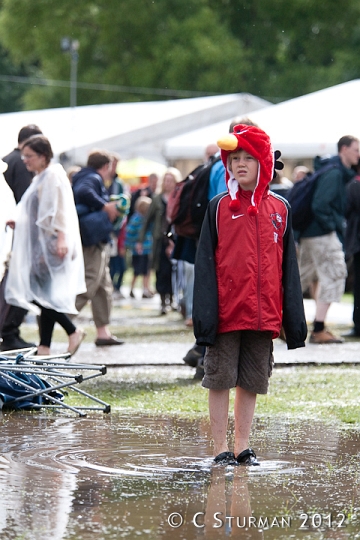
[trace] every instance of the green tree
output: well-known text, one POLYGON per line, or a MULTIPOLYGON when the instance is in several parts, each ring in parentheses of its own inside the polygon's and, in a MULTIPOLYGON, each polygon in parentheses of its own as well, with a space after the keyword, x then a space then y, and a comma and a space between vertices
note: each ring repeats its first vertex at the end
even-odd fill
MULTIPOLYGON (((76 0, 0 0, 0 40, 17 66, 31 66, 30 73, 39 78, 56 81, 70 81, 70 56, 61 52, 60 41, 63 35, 80 42, 78 70, 78 103, 82 105, 95 103, 161 99, 174 96, 173 90, 206 93, 248 92, 276 102, 360 77, 360 4, 355 0, 316 2, 309 0, 218 0, 76 0), (106 93, 99 85, 108 85, 106 93)), ((33 86, 27 88, 23 100, 25 108, 37 108, 65 106, 69 104, 69 87, 55 85, 33 86)))
POLYGON ((27 75, 27 71, 23 65, 15 66, 11 60, 7 51, 0 45, 0 112, 4 113, 18 110, 22 108, 22 102, 23 96, 28 86, 25 86, 22 82, 17 82, 27 75))
POLYGON ((269 96, 278 96, 283 99, 294 97, 360 77, 360 4, 355 0, 327 0, 323 2, 316 2, 309 0, 271 0, 209 0, 210 6, 220 14, 222 19, 227 20, 232 35, 241 41, 246 49, 251 70, 247 74, 247 91, 256 95, 269 96))
MULTIPOLYGON (((181 0, 129 0, 122 2, 115 0, 79 0, 75 2, 68 0, 31 0, 3 0, 3 6, 0 16, 0 34, 2 42, 9 50, 15 62, 38 63, 37 76, 54 80, 69 80, 70 62, 68 56, 60 51, 60 36, 66 36, 79 40, 78 80, 84 83, 97 83, 127 87, 186 90, 207 93, 226 93, 243 91, 244 75, 249 68, 241 42, 232 36, 225 21, 221 22, 214 11, 209 8, 207 0, 188 2, 181 0)), ((25 96, 26 108, 63 106, 69 104, 69 90, 54 86, 31 87, 25 96)), ((79 88, 78 104, 151 99, 158 99, 160 95, 154 94, 107 92, 79 88)))

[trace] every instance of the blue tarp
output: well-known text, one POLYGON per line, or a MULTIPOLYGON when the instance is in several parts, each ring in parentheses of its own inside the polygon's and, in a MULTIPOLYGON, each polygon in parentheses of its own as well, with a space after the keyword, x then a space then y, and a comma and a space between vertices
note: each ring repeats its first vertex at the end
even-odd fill
POLYGON ((38 390, 49 389, 49 395, 59 400, 63 400, 63 396, 60 392, 51 390, 51 385, 46 381, 34 374, 30 374, 19 372, 14 372, 10 371, 2 371, 0 374, 0 398, 3 408, 18 410, 31 410, 35 405, 39 406, 49 404, 52 402, 44 395, 34 395, 38 390), (14 398, 25 397, 20 401, 14 402, 14 398), (10 380, 6 375, 11 376, 10 380), (26 385, 32 388, 26 388, 25 385, 26 385))

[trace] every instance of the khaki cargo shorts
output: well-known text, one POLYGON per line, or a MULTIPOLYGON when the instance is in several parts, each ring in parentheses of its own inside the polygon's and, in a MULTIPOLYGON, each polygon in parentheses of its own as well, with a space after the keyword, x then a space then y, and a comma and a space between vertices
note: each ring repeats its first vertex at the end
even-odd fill
POLYGON ((347 270, 344 253, 342 245, 335 232, 333 232, 323 236, 310 238, 301 238, 299 252, 299 264, 301 284, 303 292, 306 291, 312 282, 318 281, 318 300, 324 303, 340 302, 345 289, 345 282, 347 274, 347 270))
POLYGON ((228 389, 238 386, 244 389, 257 394, 267 394, 269 381, 274 363, 272 333, 258 331, 244 330, 225 333, 217 335, 215 344, 206 348, 204 360, 204 377, 201 386, 211 389, 228 389))

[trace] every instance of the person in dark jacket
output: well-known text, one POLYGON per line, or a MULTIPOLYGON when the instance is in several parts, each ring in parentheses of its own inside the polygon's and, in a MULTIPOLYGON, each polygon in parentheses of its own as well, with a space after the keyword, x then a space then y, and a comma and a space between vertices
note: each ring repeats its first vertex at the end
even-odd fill
POLYGON ((128 218, 129 220, 135 210, 135 206, 137 199, 141 196, 146 196, 150 198, 153 198, 157 192, 157 187, 159 180, 159 176, 155 173, 151 173, 148 177, 148 181, 146 186, 140 188, 133 192, 131 196, 130 210, 129 211, 128 218))
POLYGON ((345 243, 345 253, 347 261, 353 258, 353 294, 354 298, 353 315, 353 319, 354 327, 347 333, 343 334, 343 337, 349 337, 360 338, 360 159, 358 163, 354 168, 356 175, 347 185, 347 203, 345 216, 347 220, 345 243))
POLYGON ((206 345, 203 386, 209 389, 209 411, 216 463, 230 464, 259 465, 255 452, 248 446, 257 393, 266 394, 273 363, 273 339, 279 336, 281 327, 284 327, 288 348, 304 347, 307 331, 296 253, 291 224, 291 209, 286 200, 268 190, 273 175, 274 157, 269 137, 260 128, 240 124, 235 126, 233 132, 218 141, 226 171, 228 193, 218 195, 210 201, 203 224, 196 256, 193 315, 194 329, 197 345, 206 345), (235 387, 235 431, 234 452, 229 451, 227 436, 229 393, 231 387, 235 387))
MULTIPOLYGON (((76 297, 76 308, 79 312, 90 300, 97 334, 95 344, 101 346, 122 345, 123 341, 112 335, 108 327, 110 320, 113 287, 109 270, 109 259, 106 246, 109 237, 105 235, 101 242, 95 241, 93 245, 83 246, 85 273, 87 292, 76 297)), ((75 203, 78 207, 86 207, 92 211, 105 211, 110 221, 114 222, 119 215, 116 201, 111 202, 103 181, 107 177, 111 157, 106 151, 92 151, 88 156, 87 165, 74 175, 72 181, 75 203)))
MULTIPOLYGON (((358 164, 359 156, 359 140, 351 136, 343 136, 338 142, 338 155, 331 158, 334 167, 320 175, 316 183, 312 201, 312 207, 313 219, 309 225, 301 234, 299 245, 299 263, 302 288, 304 292, 314 283, 316 283, 315 294, 316 309, 313 330, 310 336, 310 342, 316 344, 325 344, 342 343, 342 339, 336 336, 325 327, 326 316, 332 302, 340 302, 345 289, 345 283, 347 272, 343 247, 345 227, 346 186, 355 174, 351 167, 358 164)), ((315 160, 314 165, 315 171, 319 166, 319 160, 315 160)))
POLYGON ((152 266, 156 274, 156 290, 159 294, 161 299, 161 315, 166 315, 168 307, 173 308, 172 264, 170 258, 173 246, 173 242, 168 238, 166 234, 168 227, 166 216, 166 209, 169 196, 174 189, 177 182, 181 182, 181 175, 179 170, 173 167, 169 167, 165 172, 162 181, 161 192, 153 198, 145 218, 135 249, 140 255, 142 252, 142 244, 149 229, 153 230, 152 231, 153 246, 152 251, 152 266))
POLYGON ((13 191, 16 203, 18 203, 24 193, 31 183, 34 175, 32 172, 28 171, 21 157, 21 150, 25 141, 31 136, 36 135, 41 135, 42 133, 39 127, 34 124, 30 124, 21 128, 18 134, 18 146, 11 152, 2 159, 8 164, 8 167, 4 174, 6 180, 9 186, 13 191))
MULTIPOLYGON (((7 163, 8 167, 4 174, 5 179, 9 186, 13 192, 16 203, 18 203, 32 181, 34 173, 28 171, 21 157, 21 150, 25 141, 32 135, 42 134, 41 130, 36 124, 29 124, 20 129, 18 136, 18 146, 11 152, 4 157, 3 161, 7 163)), ((18 306, 9 306, 8 310, 1 333, 2 339, 0 349, 4 351, 7 350, 25 348, 34 346, 36 344, 27 342, 20 336, 20 327, 28 311, 18 306)))

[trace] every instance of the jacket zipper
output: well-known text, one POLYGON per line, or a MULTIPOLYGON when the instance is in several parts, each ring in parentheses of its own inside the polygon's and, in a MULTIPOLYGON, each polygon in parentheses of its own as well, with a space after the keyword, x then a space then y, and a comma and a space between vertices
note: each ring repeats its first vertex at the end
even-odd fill
POLYGON ((258 269, 257 291, 258 311, 258 329, 260 332, 261 328, 261 300, 260 296, 261 288, 261 274, 260 253, 260 243, 259 226, 258 215, 255 216, 256 224, 256 235, 257 247, 258 269))

